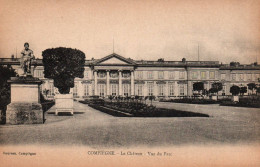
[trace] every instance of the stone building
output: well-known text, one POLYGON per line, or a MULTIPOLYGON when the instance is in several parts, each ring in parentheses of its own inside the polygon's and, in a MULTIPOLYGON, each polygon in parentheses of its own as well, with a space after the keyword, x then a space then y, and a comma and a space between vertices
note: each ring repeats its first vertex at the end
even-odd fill
MULTIPOLYGON (((76 78, 74 88, 70 90, 74 97, 80 99, 92 96, 99 96, 106 97, 110 95, 119 96, 132 96, 136 95, 143 96, 148 96, 152 95, 163 98, 177 98, 181 96, 193 96, 193 83, 198 82, 203 82, 206 89, 209 90, 214 82, 223 82, 223 89, 219 95, 230 95, 229 89, 232 85, 245 86, 249 83, 258 83, 260 76, 260 65, 255 64, 247 65, 241 65, 237 64, 233 65, 227 64, 221 64, 217 61, 188 61, 184 58, 180 61, 164 61, 162 58, 157 61, 143 60, 134 60, 120 56, 120 55, 114 53, 101 59, 86 60, 85 65, 84 78, 76 78)), ((49 98, 53 98, 57 90, 53 85, 53 81, 49 79, 44 78, 44 68, 41 59, 36 59, 37 65, 33 67, 33 76, 39 78, 44 82, 41 86, 41 92, 49 98)), ((14 58, 0 58, 0 65, 10 65, 19 72, 19 61, 14 58)))

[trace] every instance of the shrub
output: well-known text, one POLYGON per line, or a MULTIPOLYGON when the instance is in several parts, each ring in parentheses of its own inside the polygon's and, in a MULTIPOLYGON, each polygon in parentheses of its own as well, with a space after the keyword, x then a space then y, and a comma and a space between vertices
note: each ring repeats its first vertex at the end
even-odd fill
POLYGON ((208 90, 210 91, 208 92, 213 94, 217 92, 217 89, 215 88, 211 88, 208 90))
POLYGON ((65 94, 69 93, 70 89, 74 87, 74 78, 76 77, 83 78, 84 74, 85 55, 82 51, 75 49, 60 47, 58 48, 47 49, 42 52, 44 69, 44 76, 45 78, 49 78, 54 80, 54 86, 58 88, 58 89, 61 94, 65 94))
POLYGON ((204 90, 204 83, 202 82, 197 82, 193 84, 193 90, 196 91, 200 92, 200 91, 204 90))
POLYGON ((258 88, 257 86, 256 93, 260 93, 260 85, 258 88))
POLYGON ((234 85, 230 88, 230 93, 233 95, 238 95, 240 91, 240 88, 238 86, 234 85))
POLYGON ((241 87, 240 90, 240 94, 245 95, 243 94, 247 92, 247 87, 243 86, 245 87, 241 87))
POLYGON ((13 67, 7 66, 7 67, 0 65, 0 112, 1 110, 0 117, 0 123, 3 124, 5 123, 6 111, 6 106, 10 103, 11 99, 10 94, 10 86, 7 82, 8 79, 10 79, 10 77, 15 77, 17 75, 14 69, 11 68, 13 67))
POLYGON ((248 84, 247 85, 249 90, 251 90, 253 92, 254 89, 256 89, 256 84, 254 83, 250 83, 248 84))
POLYGON ((212 84, 212 89, 213 87, 216 91, 217 92, 221 91, 223 88, 223 86, 221 82, 216 82, 212 84))
POLYGON ((223 86, 221 82, 216 82, 212 84, 212 87, 209 91, 214 94, 215 93, 217 93, 217 98, 218 96, 218 92, 222 90, 223 88, 223 86))

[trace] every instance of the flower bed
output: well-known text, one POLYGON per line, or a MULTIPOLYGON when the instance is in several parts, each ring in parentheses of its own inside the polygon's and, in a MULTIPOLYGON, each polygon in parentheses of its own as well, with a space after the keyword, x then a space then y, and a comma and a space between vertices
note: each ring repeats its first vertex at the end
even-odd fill
POLYGON ((218 102, 214 100, 208 99, 196 99, 188 98, 185 98, 181 99, 174 99, 164 100, 160 100, 160 102, 167 102, 182 103, 197 104, 218 104, 218 102))
MULTIPOLYGON (((103 100, 98 100, 100 101, 92 101, 91 104, 88 100, 87 104, 91 107, 98 110, 114 116, 133 117, 210 117, 206 114, 192 112, 182 111, 172 109, 158 108, 154 107, 156 106, 147 105, 143 103, 137 102, 107 102, 103 100)), ((80 103, 86 104, 86 102, 79 101, 82 102, 80 103)))
POLYGON ((87 104, 97 104, 104 105, 105 101, 102 99, 87 99, 79 101, 80 103, 87 104))
POLYGON ((222 106, 227 106, 242 107, 256 108, 260 108, 260 103, 258 102, 242 101, 237 102, 227 101, 223 101, 219 104, 222 106))
POLYGON ((121 112, 117 110, 110 108, 109 108, 102 106, 91 104, 89 104, 89 106, 95 109, 111 115, 121 117, 129 117, 134 116, 128 113, 121 112))

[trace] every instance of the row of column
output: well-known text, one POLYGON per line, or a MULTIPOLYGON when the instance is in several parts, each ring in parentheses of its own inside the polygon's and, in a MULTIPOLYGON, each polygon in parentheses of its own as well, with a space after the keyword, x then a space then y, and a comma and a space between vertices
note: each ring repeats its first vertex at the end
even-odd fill
MULTIPOLYGON (((119 74, 118 81, 118 87, 119 85, 118 93, 121 97, 122 95, 122 71, 120 70, 118 70, 119 74)), ((110 85, 110 76, 109 74, 110 70, 106 70, 106 93, 107 95, 111 94, 109 93, 110 85)), ((98 95, 98 88, 97 84, 98 86, 97 79, 97 70, 95 70, 94 73, 94 94, 97 95, 98 95)), ((135 95, 134 94, 134 73, 135 72, 131 71, 131 96, 135 95)))

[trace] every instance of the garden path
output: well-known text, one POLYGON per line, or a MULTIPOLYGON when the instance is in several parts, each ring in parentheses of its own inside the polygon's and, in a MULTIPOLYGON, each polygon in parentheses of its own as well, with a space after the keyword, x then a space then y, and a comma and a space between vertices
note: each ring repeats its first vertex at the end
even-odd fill
POLYGON ((235 144, 260 142, 260 114, 259 110, 250 108, 242 108, 211 105, 204 105, 166 104, 156 102, 152 104, 162 107, 180 109, 196 112, 207 113, 212 117, 193 117, 179 118, 175 117, 165 118, 152 118, 114 117, 98 111, 87 106, 87 105, 76 102, 74 103, 75 111, 74 116, 54 116, 55 105, 46 114, 46 121, 44 124, 30 125, 0 125, 0 144, 10 145, 69 145, 81 146, 83 145, 96 148, 127 147, 132 147, 149 146, 149 147, 182 145, 193 144, 217 144, 230 143, 235 144))

